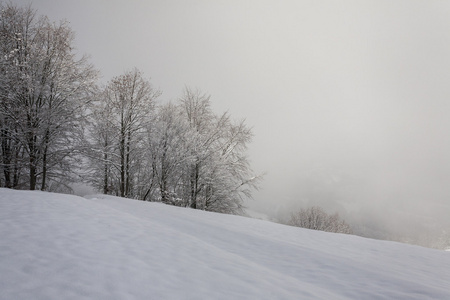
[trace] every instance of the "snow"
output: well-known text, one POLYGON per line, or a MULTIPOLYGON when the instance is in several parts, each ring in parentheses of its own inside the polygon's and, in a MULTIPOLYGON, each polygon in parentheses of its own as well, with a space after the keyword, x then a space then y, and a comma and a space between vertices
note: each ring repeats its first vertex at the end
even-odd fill
POLYGON ((450 254, 446 252, 398 243, 366 239, 354 236, 312 231, 244 217, 225 215, 101 195, 82 197, 41 192, 19 191, 0 189, 0 299, 261 299, 450 299, 450 254))
POLYGON ((246 208, 245 211, 245 215, 251 218, 263 220, 269 221, 273 221, 273 219, 266 214, 253 210, 246 208))

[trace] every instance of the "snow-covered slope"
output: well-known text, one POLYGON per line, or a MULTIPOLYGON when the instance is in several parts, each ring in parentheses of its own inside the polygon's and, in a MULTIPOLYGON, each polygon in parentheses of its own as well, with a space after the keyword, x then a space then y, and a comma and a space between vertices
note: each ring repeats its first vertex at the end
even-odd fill
POLYGON ((249 218, 211 213, 113 197, 95 196, 90 199, 72 196, 39 192, 29 192, 0 189, 0 299, 398 299, 450 299, 450 253, 397 243, 365 239, 360 237, 311 231, 249 218))

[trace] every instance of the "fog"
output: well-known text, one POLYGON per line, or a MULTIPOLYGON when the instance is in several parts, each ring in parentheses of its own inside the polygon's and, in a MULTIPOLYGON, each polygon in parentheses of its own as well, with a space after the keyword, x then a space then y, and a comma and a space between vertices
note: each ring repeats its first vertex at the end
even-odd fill
MULTIPOLYGON (((236 119, 246 119, 246 123, 253 128, 254 139, 248 150, 255 173, 266 173, 260 189, 248 204, 249 208, 279 220, 286 218, 295 209, 318 204, 330 212, 337 211, 352 225, 357 233, 373 237, 399 240, 432 246, 443 230, 450 232, 450 83, 450 2, 442 1, 199 1, 102 1, 38 0, 31 6, 54 21, 67 19, 76 34, 76 45, 80 53, 90 54, 92 63, 102 72, 104 82, 136 66, 163 92, 160 101, 170 101, 180 96, 184 86, 196 87, 211 95, 214 110, 219 113, 227 111, 236 119)), ((30 1, 17 1, 12 2, 22 6, 30 1)))

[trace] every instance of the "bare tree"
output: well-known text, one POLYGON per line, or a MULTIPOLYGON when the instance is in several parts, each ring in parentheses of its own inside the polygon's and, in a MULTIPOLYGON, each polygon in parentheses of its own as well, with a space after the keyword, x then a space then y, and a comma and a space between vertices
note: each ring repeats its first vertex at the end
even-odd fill
POLYGON ((206 162, 210 154, 211 147, 219 137, 218 132, 212 132, 211 127, 215 117, 210 108, 210 95, 202 94, 198 90, 194 91, 186 87, 184 93, 180 101, 179 106, 191 132, 196 136, 197 143, 191 145, 190 154, 193 158, 186 167, 187 171, 188 193, 188 205, 192 208, 197 208, 198 194, 204 189, 204 182, 201 182, 203 169, 206 167, 206 162))
POLYGON ((152 163, 152 183, 158 183, 152 186, 159 191, 157 200, 177 205, 206 210, 228 213, 241 213, 244 197, 251 197, 251 190, 256 188, 259 177, 253 175, 245 152, 247 143, 251 140, 252 135, 250 130, 246 127, 244 122, 234 124, 226 113, 219 116, 215 115, 210 106, 210 96, 204 94, 199 91, 186 88, 182 96, 176 105, 170 104, 159 107, 157 119, 148 135, 149 139, 149 146, 147 157, 151 157, 152 163))
POLYGON ((51 23, 46 17, 36 18, 34 12, 29 8, 21 9, 8 4, 1 12, 1 24, 3 51, 10 51, 0 58, 7 83, 2 85, 2 102, 0 113, 2 121, 2 141, 4 156, 3 168, 5 175, 5 183, 10 186, 11 166, 28 171, 29 190, 39 188, 43 190, 50 188, 51 184, 64 185, 63 179, 72 174, 70 166, 76 156, 75 147, 76 133, 81 133, 81 126, 88 97, 95 85, 96 73, 85 57, 77 59, 72 46, 74 34, 64 21, 59 24, 51 23), (15 158, 21 158, 20 165, 15 158), (6 124, 14 124, 12 128, 6 124), (15 166, 10 163, 15 161, 15 166))
POLYGON ((21 179, 25 164, 25 152, 22 141, 19 137, 20 125, 20 108, 16 105, 15 100, 18 94, 23 88, 23 76, 21 72, 24 69, 23 58, 24 47, 28 42, 29 35, 23 33, 31 31, 35 23, 35 12, 29 8, 20 8, 10 5, 3 6, 0 2, 0 66, 2 76, 0 76, 0 98, 1 104, 0 108, 1 144, 1 166, 3 173, 0 182, 2 186, 17 188, 22 185, 21 179))
POLYGON ((142 191, 140 198, 144 200, 159 201, 169 204, 225 213, 238 213, 242 212, 244 198, 251 197, 251 191, 257 187, 259 177, 253 175, 247 158, 245 154, 247 144, 252 138, 251 130, 243 122, 233 123, 227 113, 218 116, 214 114, 210 106, 210 97, 197 90, 186 88, 182 96, 176 104, 167 103, 158 107, 153 121, 148 123, 146 139, 147 143, 143 166, 140 170, 143 178, 147 185, 142 191))
MULTIPOLYGON (((91 145, 89 158, 94 161, 94 172, 103 174, 102 179, 103 192, 107 193, 112 192, 123 197, 135 197, 137 193, 134 187, 137 183, 136 176, 139 172, 143 153, 145 128, 152 118, 155 100, 161 93, 152 87, 149 81, 144 79, 140 71, 135 69, 120 76, 113 78, 102 93, 94 106, 91 121, 90 141, 91 145), (100 161, 102 167, 97 166, 100 161)), ((94 180, 95 185, 99 187, 98 178, 94 180)))
POLYGON ((114 165, 116 149, 116 145, 114 139, 115 133, 111 125, 113 119, 111 106, 109 102, 104 101, 105 97, 104 91, 97 94, 90 108, 91 113, 88 118, 86 139, 84 141, 83 152, 88 159, 89 163, 89 167, 87 167, 87 171, 83 178, 90 183, 98 190, 106 194, 114 193, 116 184, 113 179, 114 172, 112 169, 114 165))
POLYGON ((148 138, 147 159, 151 162, 151 166, 152 188, 157 192, 152 200, 160 201, 175 205, 185 206, 186 204, 183 195, 185 165, 189 164, 192 159, 190 152, 193 137, 190 135, 189 126, 186 121, 182 117, 177 107, 170 103, 159 107, 155 121, 148 129, 148 138))
POLYGON ((189 124, 191 130, 196 137, 194 146, 191 152, 193 159, 188 169, 190 191, 189 204, 192 208, 196 208, 213 211, 229 213, 239 213, 243 210, 242 204, 245 197, 251 197, 252 190, 257 188, 260 177, 253 175, 246 153, 247 145, 252 139, 251 130, 246 126, 244 121, 235 124, 228 114, 215 115, 210 108, 210 97, 200 92, 186 88, 180 103, 181 108, 189 124))

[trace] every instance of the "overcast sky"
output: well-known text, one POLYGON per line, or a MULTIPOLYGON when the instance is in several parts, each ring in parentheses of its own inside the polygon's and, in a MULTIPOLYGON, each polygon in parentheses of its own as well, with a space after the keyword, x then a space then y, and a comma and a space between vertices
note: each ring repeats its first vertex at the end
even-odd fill
MULTIPOLYGON (((245 118, 255 135, 248 154, 257 173, 268 172, 250 207, 270 214, 286 203, 294 204, 322 203, 350 213, 363 210, 380 211, 387 209, 410 214, 412 218, 423 213, 443 220, 448 219, 450 194, 450 1, 381 1, 261 1, 149 1, 35 0, 32 7, 56 21, 66 18, 75 32, 77 52, 90 54, 92 63, 102 72, 104 82, 134 67, 139 68, 163 93, 161 101, 175 100, 180 95, 185 85, 198 88, 212 96, 213 106, 217 114, 228 110, 235 119, 245 118)), ((30 2, 14 0, 20 5, 30 2)))

